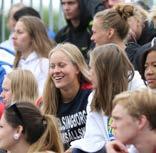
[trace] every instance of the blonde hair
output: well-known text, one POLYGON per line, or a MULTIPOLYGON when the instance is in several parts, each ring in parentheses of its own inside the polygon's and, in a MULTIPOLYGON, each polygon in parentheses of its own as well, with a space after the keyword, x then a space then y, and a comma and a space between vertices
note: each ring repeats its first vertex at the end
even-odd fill
MULTIPOLYGON (((89 82, 89 78, 88 67, 83 56, 81 52, 75 45, 69 43, 65 43, 63 44, 59 44, 54 48, 51 50, 49 54, 49 58, 51 57, 54 52, 60 51, 64 53, 71 61, 74 65, 76 65, 80 72, 79 76, 78 74, 78 80, 79 78, 80 85, 84 82, 89 82)), ((45 113, 52 114, 56 114, 58 109, 58 106, 60 102, 61 94, 59 90, 59 89, 56 88, 52 79, 51 80, 51 76, 49 75, 46 81, 43 93, 43 101, 44 101, 43 105, 43 109, 45 113)))
POLYGON ((18 101, 29 101, 33 103, 34 103, 34 102, 38 97, 38 85, 36 80, 33 74, 28 70, 16 69, 14 70, 6 75, 6 76, 11 82, 11 92, 12 94, 11 101, 15 102, 18 101))
POLYGON ((143 24, 148 18, 149 13, 144 9, 140 6, 134 3, 121 3, 117 4, 113 7, 116 8, 121 8, 122 9, 127 8, 131 8, 129 11, 130 14, 131 12, 131 17, 134 17, 139 23, 143 24))
POLYGON ((156 119, 155 121, 156 115, 156 93, 150 89, 146 88, 147 89, 143 89, 132 91, 127 91, 115 96, 114 100, 113 101, 113 108, 118 104, 123 106, 128 112, 131 116, 135 118, 139 118, 141 115, 145 115, 147 118, 152 129, 156 129, 156 119))
POLYGON ((14 28, 13 25, 10 25, 10 21, 12 21, 17 22, 13 20, 15 19, 13 17, 16 12, 26 6, 22 3, 16 3, 14 4, 10 7, 10 8, 8 12, 7 19, 7 25, 8 29, 12 31, 13 29, 11 28, 14 28))
POLYGON ((146 15, 144 11, 143 13, 143 9, 138 6, 136 6, 132 4, 123 3, 119 3, 112 8, 101 11, 95 14, 94 18, 99 18, 103 23, 103 28, 105 29, 112 28, 116 30, 116 33, 118 37, 122 40, 126 39, 127 35, 128 35, 129 29, 128 18, 133 17, 135 17, 141 22, 145 21, 146 15))
POLYGON ((107 29, 112 28, 116 30, 116 33, 121 40, 124 40, 125 39, 127 35, 129 30, 129 26, 127 21, 128 17, 129 17, 133 14, 130 13, 131 9, 130 7, 125 8, 117 7, 116 8, 112 8, 101 11, 95 14, 94 18, 98 18, 102 21, 103 25, 103 29, 107 29))
POLYGON ((12 15, 12 11, 15 7, 18 11, 19 10, 24 7, 26 6, 22 3, 17 3, 13 4, 9 9, 8 14, 8 20, 12 15))
POLYGON ((156 6, 153 6, 149 13, 149 16, 148 17, 150 22, 153 22, 154 26, 155 29, 156 27, 156 6))
MULTIPOLYGON (((40 57, 46 57, 47 59, 50 50, 54 47, 55 43, 49 39, 47 33, 46 28, 43 22, 39 18, 32 16, 22 16, 18 21, 18 22, 22 22, 25 25, 26 29, 30 36, 32 40, 32 45, 33 51, 35 51, 38 55, 40 57)), ((18 67, 18 64, 20 60, 22 55, 22 51, 18 51, 17 49, 14 62, 14 68, 18 67)))

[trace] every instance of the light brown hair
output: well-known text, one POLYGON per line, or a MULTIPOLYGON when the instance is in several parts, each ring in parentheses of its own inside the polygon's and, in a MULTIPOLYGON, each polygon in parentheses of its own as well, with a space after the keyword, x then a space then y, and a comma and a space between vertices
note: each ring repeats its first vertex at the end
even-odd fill
MULTIPOLYGON (((35 51, 38 55, 40 57, 46 57, 47 59, 50 50, 53 48, 55 43, 51 41, 48 37, 45 25, 44 24, 39 18, 32 16, 22 16, 18 21, 18 22, 22 22, 25 25, 26 29, 30 36, 32 40, 32 45, 33 51, 35 51)), ((14 62, 14 66, 15 68, 18 67, 18 64, 22 54, 20 53, 22 52, 17 50, 16 53, 14 62)))
POLYGON ((113 107, 114 107, 119 104, 120 105, 122 105, 128 112, 131 116, 135 118, 139 118, 141 115, 145 115, 147 118, 151 127, 151 129, 156 129, 156 119, 155 121, 156 115, 156 93, 150 89, 146 88, 147 89, 142 89, 133 91, 129 91, 121 93, 122 94, 116 95, 116 96, 113 101, 113 107))
POLYGON ((97 13, 96 14, 94 18, 99 18, 103 23, 103 28, 105 29, 112 28, 116 30, 116 33, 121 40, 124 40, 126 37, 128 33, 129 29, 129 27, 127 19, 131 16, 133 15, 133 8, 130 6, 126 7, 118 6, 119 7, 107 9, 99 12, 97 13))
POLYGON ((11 82, 11 92, 12 94, 11 101, 28 101, 34 103, 34 102, 38 97, 38 85, 36 80, 34 76, 31 71, 28 70, 16 69, 14 70, 6 75, 6 76, 11 82))
POLYGON ((114 44, 106 44, 95 48, 90 54, 95 71, 97 79, 97 89, 96 87, 95 92, 91 106, 91 110, 94 111, 98 111, 98 112, 102 110, 106 115, 110 115, 112 110, 112 101, 115 95, 118 94, 123 91, 127 90, 129 81, 133 79, 134 73, 133 67, 130 62, 124 51, 118 46, 114 44))

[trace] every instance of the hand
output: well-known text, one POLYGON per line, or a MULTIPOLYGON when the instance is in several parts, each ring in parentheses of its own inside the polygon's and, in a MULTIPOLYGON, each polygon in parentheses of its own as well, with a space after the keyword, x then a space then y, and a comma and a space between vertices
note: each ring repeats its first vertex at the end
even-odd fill
POLYGON ((70 148, 68 149, 63 153, 72 153, 72 150, 74 149, 70 148))
POLYGON ((114 141, 107 142, 106 145, 106 152, 109 153, 128 153, 128 151, 125 145, 123 144, 119 141, 118 140, 114 140, 114 141))
POLYGON ((127 38, 128 42, 137 42, 136 38, 136 34, 135 33, 131 28, 128 33, 128 34, 127 38))

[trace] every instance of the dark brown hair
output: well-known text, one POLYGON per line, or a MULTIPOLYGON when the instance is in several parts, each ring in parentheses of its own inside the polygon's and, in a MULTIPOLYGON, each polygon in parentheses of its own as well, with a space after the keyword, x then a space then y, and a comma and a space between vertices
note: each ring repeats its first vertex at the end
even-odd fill
POLYGON ((9 125, 10 125, 14 128, 18 127, 19 125, 23 126, 23 133, 25 141, 31 145, 31 146, 29 150, 32 150, 28 152, 33 152, 47 150, 52 150, 55 152, 61 153, 63 149, 60 137, 58 125, 57 127, 57 121, 54 116, 50 115, 42 115, 38 108, 33 105, 32 103, 28 102, 21 101, 13 104, 12 105, 7 107, 4 113, 4 116, 9 125))

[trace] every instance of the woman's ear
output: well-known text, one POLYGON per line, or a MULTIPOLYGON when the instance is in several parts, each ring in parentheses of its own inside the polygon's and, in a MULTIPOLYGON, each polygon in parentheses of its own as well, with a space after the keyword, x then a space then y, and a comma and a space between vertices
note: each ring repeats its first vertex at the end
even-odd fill
POLYGON ((80 71, 77 65, 76 64, 74 65, 76 70, 76 74, 79 74, 80 72, 80 71))
POLYGON ((14 140, 19 140, 20 136, 22 135, 23 127, 24 126, 19 125, 15 130, 15 131, 13 135, 14 140))
POLYGON ((111 39, 112 39, 113 36, 115 31, 113 28, 109 28, 108 31, 108 38, 111 39))

